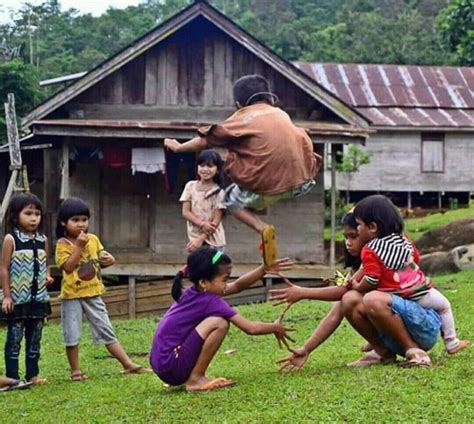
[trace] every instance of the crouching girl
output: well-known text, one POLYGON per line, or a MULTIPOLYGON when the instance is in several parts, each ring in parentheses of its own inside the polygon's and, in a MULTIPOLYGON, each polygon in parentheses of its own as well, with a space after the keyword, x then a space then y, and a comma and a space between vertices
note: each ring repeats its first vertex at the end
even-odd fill
MULTIPOLYGON (((172 295, 176 302, 170 308, 159 323, 154 338, 150 358, 151 366, 160 379, 166 383, 175 386, 185 384, 187 391, 202 391, 231 386, 235 382, 225 378, 210 378, 206 376, 206 371, 226 336, 231 322, 247 334, 252 335, 275 334, 277 339, 285 342, 289 338, 287 332, 292 330, 284 327, 278 320, 272 324, 247 320, 221 298, 223 295, 237 292, 262 278, 268 270, 262 266, 228 285, 226 283, 231 273, 231 261, 229 257, 216 249, 205 247, 190 254, 187 261, 189 278, 194 285, 182 292, 182 271, 176 275, 172 289, 172 295)), ((276 262, 275 271, 283 270, 286 266, 290 266, 288 260, 283 259, 276 262)))

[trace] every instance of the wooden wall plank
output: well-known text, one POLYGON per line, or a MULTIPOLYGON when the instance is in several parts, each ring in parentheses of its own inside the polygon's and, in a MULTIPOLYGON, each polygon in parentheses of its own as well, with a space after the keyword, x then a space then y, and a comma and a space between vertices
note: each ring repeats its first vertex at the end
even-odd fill
POLYGON ((178 76, 178 51, 176 43, 170 43, 167 48, 166 53, 166 73, 165 96, 165 100, 167 105, 178 105, 178 76))
POLYGON ((157 103, 157 81, 158 57, 155 49, 151 49, 145 53, 145 104, 149 105, 153 105, 157 103))
POLYGON ((221 38, 215 38, 213 44, 213 66, 212 70, 213 86, 213 98, 212 105, 223 106, 225 103, 226 97, 225 88, 226 90, 225 77, 226 56, 225 45, 225 41, 221 38))
POLYGON ((203 106, 210 106, 213 104, 214 88, 213 83, 214 85, 213 77, 214 59, 213 61, 214 54, 213 41, 210 39, 205 39, 204 44, 204 89, 203 106))

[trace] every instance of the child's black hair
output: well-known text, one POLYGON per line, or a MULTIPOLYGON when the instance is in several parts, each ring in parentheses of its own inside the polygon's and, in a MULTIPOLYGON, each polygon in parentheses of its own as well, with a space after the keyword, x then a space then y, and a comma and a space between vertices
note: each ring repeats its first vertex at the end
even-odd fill
POLYGON ((89 208, 86 203, 82 200, 78 198, 70 198, 63 201, 60 206, 58 212, 56 228, 56 236, 58 240, 62 237, 65 237, 66 233, 65 223, 72 217, 81 215, 85 216, 90 217, 90 212, 89 208))
POLYGON ((43 221, 43 207, 42 203, 39 198, 35 195, 31 193, 20 193, 14 195, 11 199, 8 206, 6 211, 5 216, 4 230, 5 234, 12 234, 14 229, 19 227, 19 220, 18 218, 21 211, 26 207, 31 205, 40 211, 41 217, 40 223, 38 229, 41 230, 43 221))
MULTIPOLYGON (((213 259, 218 251, 217 249, 209 247, 202 247, 189 255, 187 259, 187 272, 190 280, 196 287, 201 280, 205 280, 210 281, 222 273, 222 265, 226 265, 231 264, 231 258, 223 253, 213 264, 213 259)), ((174 300, 178 302, 181 296, 182 290, 182 280, 185 272, 181 270, 176 275, 173 282, 171 294, 174 300)))
POLYGON ((271 93, 269 83, 263 76, 255 74, 243 76, 236 81, 235 82, 233 88, 234 101, 239 102, 242 107, 247 106, 259 102, 264 102, 273 105, 274 103, 274 95, 271 93))
POLYGON ((380 238, 388 236, 393 233, 402 234, 404 227, 403 220, 395 206, 389 198, 383 195, 371 195, 358 202, 354 210, 354 215, 366 224, 375 223, 377 224, 378 232, 377 237, 380 238))
POLYGON ((199 165, 206 164, 212 165, 217 167, 217 172, 213 180, 219 187, 224 188, 225 186, 225 180, 223 171, 224 163, 223 159, 217 151, 212 149, 207 149, 202 151, 198 154, 196 163, 199 165))
MULTIPOLYGON (((354 256, 349 253, 344 242, 344 251, 345 267, 350 268, 354 271, 356 271, 360 268, 361 264, 361 260, 360 256, 354 256)), ((347 226, 357 231, 357 227, 358 225, 353 211, 350 211, 343 216, 341 223, 343 226, 347 226)))

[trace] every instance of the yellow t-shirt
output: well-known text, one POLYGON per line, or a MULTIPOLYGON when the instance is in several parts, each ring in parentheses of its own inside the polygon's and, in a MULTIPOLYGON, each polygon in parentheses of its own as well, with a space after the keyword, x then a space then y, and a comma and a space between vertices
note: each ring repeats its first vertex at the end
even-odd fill
MULTIPOLYGON (((98 237, 89 233, 89 239, 86 245, 82 250, 78 266, 69 274, 63 270, 63 277, 60 298, 65 299, 82 298, 99 296, 106 292, 102 280, 99 259, 99 255, 104 249, 98 237)), ((73 253, 75 245, 70 243, 57 243, 55 255, 56 263, 59 268, 64 264, 73 253)))

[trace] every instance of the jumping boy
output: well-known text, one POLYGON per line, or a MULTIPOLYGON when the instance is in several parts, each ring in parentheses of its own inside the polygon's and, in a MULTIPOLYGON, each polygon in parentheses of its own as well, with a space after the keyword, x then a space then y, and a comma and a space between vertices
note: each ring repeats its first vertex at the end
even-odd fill
POLYGON ((314 178, 321 165, 321 157, 314 153, 312 142, 305 130, 294 125, 287 113, 275 106, 276 97, 270 90, 268 81, 260 75, 247 75, 238 79, 233 86, 234 99, 237 111, 221 124, 212 125, 198 129, 198 136, 182 144, 174 139, 165 139, 165 146, 174 152, 190 152, 199 151, 210 147, 225 147, 228 151, 225 168, 233 183, 225 191, 225 206, 239 220, 261 234, 264 261, 267 265, 273 263, 277 256, 274 227, 261 220, 254 211, 263 209, 280 200, 293 198, 310 192, 315 183, 314 178))

